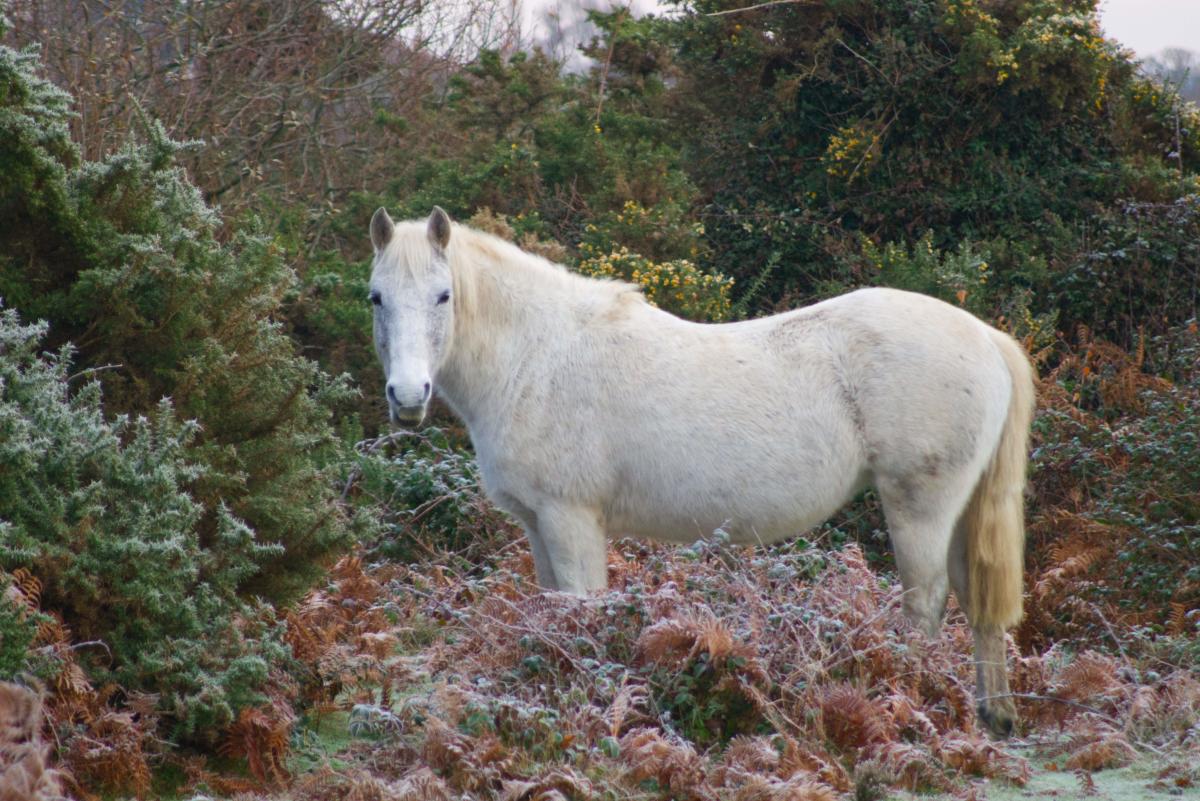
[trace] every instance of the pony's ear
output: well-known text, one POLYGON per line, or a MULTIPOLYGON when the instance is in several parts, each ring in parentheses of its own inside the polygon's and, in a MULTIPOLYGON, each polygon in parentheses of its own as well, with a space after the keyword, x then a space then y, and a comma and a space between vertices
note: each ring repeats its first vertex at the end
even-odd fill
POLYGON ((374 214, 370 223, 370 234, 373 246, 376 252, 383 250, 391 240, 394 232, 394 223, 384 208, 380 206, 374 214))
POLYGON ((445 211, 438 206, 434 206, 429 218, 427 226, 427 235, 430 242, 437 250, 444 251, 447 247, 451 231, 451 220, 445 211))

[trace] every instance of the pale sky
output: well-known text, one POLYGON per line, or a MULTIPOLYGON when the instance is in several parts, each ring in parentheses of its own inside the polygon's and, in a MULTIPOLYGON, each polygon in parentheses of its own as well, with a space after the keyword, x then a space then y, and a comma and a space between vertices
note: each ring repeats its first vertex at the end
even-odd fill
POLYGON ((1167 47, 1179 47, 1200 52, 1200 0, 1100 0, 1100 18, 1102 27, 1107 37, 1116 39, 1143 57, 1156 55, 1167 47))

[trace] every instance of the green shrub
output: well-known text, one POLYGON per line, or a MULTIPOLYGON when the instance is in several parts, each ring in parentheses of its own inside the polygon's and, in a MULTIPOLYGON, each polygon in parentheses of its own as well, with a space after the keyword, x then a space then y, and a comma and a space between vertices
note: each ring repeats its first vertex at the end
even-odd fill
POLYGON ((689 260, 681 259, 663 262, 655 262, 621 247, 607 254, 592 254, 592 250, 584 245, 582 258, 576 269, 581 273, 592 277, 621 279, 639 285, 649 303, 686 318, 701 321, 718 322, 728 318, 731 312, 730 293, 734 281, 724 276, 705 273, 689 260))
MULTIPOLYGON (((10 577, 0 571, 0 681, 11 681, 21 673, 28 671, 37 672, 30 649, 36 637, 38 619, 25 604, 20 602, 13 592, 13 583, 10 577)), ((0 543, 5 542, 13 530, 10 522, 0 519, 0 543)))
POLYGON ((1060 294, 1060 307, 1063 318, 1083 322, 1099 335, 1123 343, 1134 343, 1142 331, 1161 332, 1169 324, 1182 322, 1200 311, 1197 289, 1200 284, 1200 194, 1198 185, 1191 193, 1167 202, 1124 202, 1094 217, 1091 247, 1078 255, 1068 269, 1056 278, 1055 285, 1060 294))
POLYGON ((990 247, 964 239, 952 250, 935 247, 933 232, 928 232, 910 247, 900 243, 887 243, 881 246, 869 238, 861 236, 856 249, 839 257, 837 274, 817 289, 824 294, 836 295, 848 286, 884 286, 922 293, 961 307, 986 320, 999 321, 1021 339, 1028 337, 1034 347, 1039 349, 1053 343, 1056 332, 1057 311, 1051 310, 1035 315, 1031 308, 1035 303, 1028 289, 995 280, 990 247))
POLYGON ((515 531, 505 515, 492 507, 483 492, 474 460, 463 442, 457 442, 440 428, 428 427, 419 432, 385 437, 361 443, 348 486, 354 488, 358 502, 367 505, 377 517, 381 527, 376 535, 380 553, 394 559, 413 560, 424 559, 439 551, 454 551, 476 557, 489 556, 497 547, 497 537, 508 539, 515 531), (395 453, 389 456, 385 445, 396 444, 395 453))
POLYGON ((181 506, 170 514, 199 526, 201 545, 237 576, 229 589, 276 599, 294 598, 320 572, 323 562, 351 541, 352 528, 332 486, 338 445, 329 422, 333 407, 353 395, 348 385, 299 356, 276 317, 295 279, 274 242, 250 226, 221 241, 220 221, 174 161, 180 151, 197 145, 171 142, 158 122, 144 121, 144 144, 131 144, 99 162, 83 161, 67 135, 68 97, 35 76, 34 55, 0 47, 0 220, 0 296, 27 317, 48 320, 51 347, 74 343, 80 367, 97 369, 108 412, 158 417, 159 399, 170 397, 180 418, 197 422, 174 430, 169 423, 147 423, 145 439, 172 440, 196 470, 171 479, 188 486, 195 508, 181 506), (228 522, 236 518, 254 534, 252 539, 228 522))
POLYGON ((714 659, 707 653, 701 653, 681 666, 653 671, 647 680, 658 708, 665 718, 678 727, 679 733, 702 748, 716 744, 725 745, 735 736, 766 733, 772 731, 751 698, 742 690, 739 673, 745 666, 746 660, 736 655, 714 659))
MULTIPOLYGON (((1101 35, 1092 1, 900 0, 769 5, 739 14, 711 14, 739 7, 728 0, 705 0, 657 23, 656 45, 672 55, 652 62, 672 79, 667 99, 652 111, 675 120, 682 164, 702 203, 693 214, 703 220, 714 261, 708 268, 735 277, 746 292, 757 289, 751 279, 766 274, 751 310, 769 310, 847 288, 838 261, 864 236, 881 247, 921 248, 923 232, 933 231, 932 249, 953 255, 967 241, 985 247, 995 293, 1027 292, 1033 319, 1057 313, 1061 324, 1120 325, 1128 347, 1129 323, 1143 309, 1124 303, 1127 288, 1154 274, 1155 333, 1194 314, 1194 303, 1177 292, 1193 281, 1200 259, 1183 246, 1196 238, 1194 225, 1149 224, 1147 209, 1128 215, 1127 204, 1169 204, 1195 190, 1195 172, 1200 163, 1200 117, 1170 93, 1140 77, 1128 53, 1101 35), (1145 234, 1141 263, 1129 248, 1129 261, 1106 268, 1116 289, 1096 292, 1092 253, 1107 239, 1118 250, 1136 241, 1135 227, 1145 234), (1098 214, 1117 230, 1110 236, 1093 228, 1098 214)), ((609 40, 628 42, 609 24, 609 40)))
MULTIPOLYGON (((38 352, 46 325, 22 326, 13 310, 0 311, 0 552, 0 569, 25 568, 41 582, 40 606, 58 612, 81 640, 102 642, 105 648, 84 650, 78 656, 97 683, 115 682, 127 689, 157 693, 179 736, 207 738, 232 722, 236 709, 259 701, 267 678, 267 663, 287 656, 278 632, 237 596, 238 587, 265 556, 274 555, 282 546, 259 542, 250 529, 223 507, 218 509, 213 541, 204 541, 203 508, 185 489, 203 475, 205 469, 190 459, 189 445, 198 432, 195 423, 180 423, 166 400, 149 417, 105 419, 99 382, 93 380, 72 391, 68 351, 41 357, 38 352)), ((0 627, 5 635, 0 655, 0 677, 35 668, 34 655, 21 651, 31 643, 36 617, 0 596, 0 627)))

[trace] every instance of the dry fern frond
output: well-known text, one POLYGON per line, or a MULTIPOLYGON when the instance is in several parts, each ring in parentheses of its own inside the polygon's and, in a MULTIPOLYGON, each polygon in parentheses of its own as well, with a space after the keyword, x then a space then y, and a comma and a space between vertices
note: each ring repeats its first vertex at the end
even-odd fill
MULTIPOLYGON (((1041 596, 1047 595, 1052 585, 1059 584, 1087 573, 1102 560, 1110 557, 1112 553, 1111 543, 1100 535, 1108 533, 1108 527, 1090 520, 1079 520, 1076 527, 1085 529, 1072 534, 1050 547, 1048 551, 1048 561, 1055 565, 1041 574, 1034 586, 1034 591, 1041 596)), ((1067 513, 1060 513, 1056 516, 1061 520, 1067 513)))
POLYGON ((1059 674, 1053 693, 1057 697, 1069 700, 1084 702, 1094 706, 1099 701, 1111 701, 1125 697, 1129 691, 1118 675, 1120 666, 1114 658, 1091 651, 1082 654, 1059 674))
POLYGON ((988 777, 1003 777, 1019 785, 1027 783, 1030 776, 1030 767, 1026 760, 1008 754, 991 742, 975 734, 966 736, 944 737, 934 753, 946 765, 967 774, 988 777))
POLYGON ((42 582, 25 568, 16 568, 10 575, 12 581, 5 590, 9 598, 25 607, 30 611, 35 613, 39 608, 42 589, 42 582))
POLYGON ((678 666, 705 654, 711 664, 721 664, 735 657, 745 660, 747 666, 743 670, 751 673, 761 671, 761 666, 753 665, 755 655, 752 647, 737 641, 728 625, 705 608, 698 612, 681 613, 652 625, 643 630, 637 641, 637 648, 646 660, 654 664, 669 666, 678 666))
MULTIPOLYGON (((356 770, 348 774, 335 772, 327 766, 299 780, 289 795, 290 801, 456 801, 461 797, 452 792, 445 782, 425 766, 408 772, 397 781, 389 781, 382 777, 363 770, 356 770)), ((255 794, 252 798, 262 797, 255 794)))
POLYGON ((936 744, 941 734, 928 715, 914 705, 910 697, 901 693, 895 693, 884 700, 884 705, 891 717, 898 732, 911 731, 917 733, 923 741, 929 744, 936 744))
POLYGON ((1200 754, 1200 678, 1185 670, 1178 670, 1150 686, 1143 685, 1135 688, 1124 714, 1123 731, 1132 742, 1157 743, 1164 746, 1188 745, 1200 754))
POLYGON ((732 738, 725 750, 723 757, 724 765, 729 768, 751 773, 774 773, 781 765, 781 755, 768 737, 739 735, 732 738))
POLYGON ((502 783, 499 801, 566 801, 570 799, 594 797, 594 790, 590 781, 568 768, 553 770, 545 776, 532 780, 507 780, 502 783))
POLYGON ((426 724, 426 740, 422 747, 421 756, 428 765, 442 774, 452 787, 468 791, 478 791, 498 783, 508 768, 507 751, 494 736, 473 738, 452 729, 436 718, 426 724))
MULTIPOLYGON (((241 777, 224 776, 208 769, 205 757, 198 755, 172 759, 173 764, 180 766, 187 779, 179 794, 195 792, 197 788, 203 786, 212 792, 222 796, 230 796, 251 793, 262 788, 259 782, 241 777)), ((320 772, 307 780, 308 786, 317 783, 325 778, 325 774, 320 772)))
POLYGON ((855 767, 855 778, 869 777, 873 781, 914 791, 924 789, 949 789, 941 768, 929 752, 909 743, 891 742, 878 745, 870 750, 871 757, 858 763, 855 767))
POLYGON ((454 797, 451 790, 443 780, 435 774, 427 767, 420 767, 405 775, 394 787, 394 801, 451 801, 454 797))
POLYGON ((833 788, 838 792, 847 793, 853 789, 854 783, 844 767, 830 755, 811 750, 792 737, 785 737, 778 773, 783 778, 801 777, 816 777, 821 782, 833 788))
POLYGON ((244 708, 239 712, 237 720, 231 725, 219 749, 222 755, 233 758, 245 758, 252 775, 263 783, 284 786, 291 780, 285 762, 292 727, 296 720, 295 715, 286 703, 278 702, 265 707, 244 708))
POLYGON ((642 686, 623 682, 606 715, 609 735, 615 738, 621 737, 621 731, 628 717, 630 712, 644 705, 647 699, 646 689, 642 686))
POLYGON ((836 801, 837 795, 830 787, 804 778, 796 778, 784 780, 772 777, 750 774, 740 777, 736 790, 729 797, 731 801, 836 801))
POLYGON ((1098 789, 1090 774, 1090 772, 1084 769, 1076 769, 1075 774, 1080 783, 1081 793, 1084 796, 1094 796, 1098 794, 1098 789))
POLYGON ((697 638, 690 655, 693 658, 702 653, 708 653, 711 662, 716 662, 734 655, 741 655, 742 649, 736 647, 734 636, 725 623, 715 618, 701 619, 697 638))
POLYGON ((106 710, 89 724, 86 733, 72 738, 64 758, 77 780, 88 787, 113 793, 131 791, 141 799, 149 792, 152 774, 144 747, 151 734, 142 728, 131 713, 106 710))
POLYGON ((675 666, 685 661, 691 656, 700 636, 700 624, 694 619, 681 616, 658 622, 643 630, 637 641, 636 648, 645 659, 654 664, 675 666))
POLYGON ((1070 770, 1094 771, 1111 768, 1122 767, 1129 764, 1137 758, 1137 752, 1124 736, 1116 732, 1111 732, 1100 738, 1093 740, 1074 750, 1065 762, 1065 767, 1070 770))
POLYGON ((1195 608, 1189 603, 1171 601, 1170 606, 1171 611, 1167 623, 1167 633, 1178 636, 1192 633, 1196 631, 1196 625, 1197 615, 1200 615, 1200 609, 1195 608))
POLYGON ((337 639, 347 624, 336 611, 335 606, 322 591, 314 591, 304 598, 296 608, 285 615, 286 627, 284 638, 292 650, 294 656, 299 660, 306 663, 315 662, 337 639))
POLYGON ((826 737, 843 750, 861 749, 869 745, 885 743, 895 739, 894 728, 890 717, 882 704, 869 698, 861 691, 849 685, 841 684, 830 688, 823 694, 819 702, 820 722, 826 737))
POLYGON ((32 690, 8 683, 0 683, 0 801, 65 801, 60 772, 48 766, 48 747, 41 742, 42 708, 41 699, 32 690))
MULTIPOLYGON (((1174 710, 1190 712, 1194 716, 1200 716, 1200 677, 1187 670, 1177 670, 1163 680, 1163 697, 1164 703, 1174 710)), ((1192 722, 1200 722, 1195 717, 1192 722)))
POLYGON ((628 766, 626 778, 632 785, 647 779, 655 779, 659 785, 679 796, 700 798, 705 796, 701 790, 704 778, 704 771, 700 757, 687 742, 673 743, 667 740, 656 729, 643 728, 630 731, 621 740, 621 758, 628 766))

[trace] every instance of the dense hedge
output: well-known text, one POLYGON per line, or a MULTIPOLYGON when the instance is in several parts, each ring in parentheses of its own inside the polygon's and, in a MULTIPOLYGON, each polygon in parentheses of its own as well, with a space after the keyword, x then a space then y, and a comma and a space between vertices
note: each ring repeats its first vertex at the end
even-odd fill
MULTIPOLYGON (((542 56, 485 54, 457 77, 433 124, 457 136, 410 155, 381 178, 383 189, 349 200, 344 254, 352 254, 369 207, 383 201, 407 215, 423 214, 435 201, 464 217, 485 206, 508 215, 515 229, 557 239, 585 257, 627 250, 653 260, 693 259, 715 274, 734 278, 733 306, 745 315, 792 306, 860 285, 895 282, 872 254, 925 242, 936 253, 968 250, 989 266, 989 281, 973 288, 973 307, 989 316, 1031 320, 1070 331, 1080 323, 1129 347, 1142 326, 1158 333, 1195 315, 1200 271, 1200 114, 1175 93, 1140 74, 1132 54, 1101 35, 1093 0, 1000 2, 969 0, 830 0, 822 3, 770 4, 729 14, 746 4, 729 0, 682 4, 682 14, 636 20, 624 12, 593 15, 603 34, 588 50, 598 61, 590 76, 567 75, 542 56)), ((931 275, 901 283, 934 285, 931 275)))

